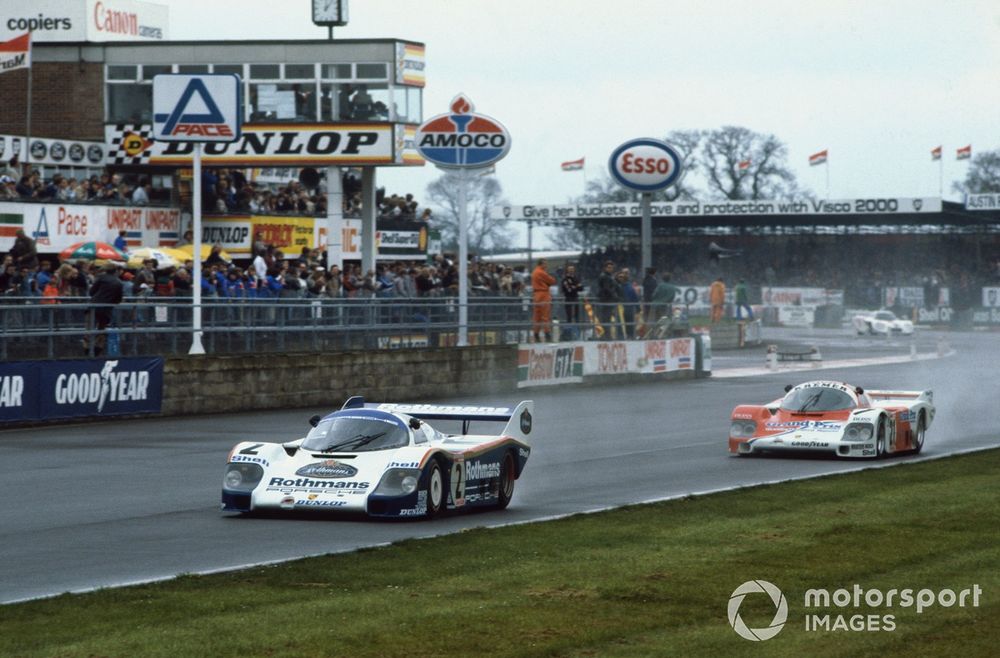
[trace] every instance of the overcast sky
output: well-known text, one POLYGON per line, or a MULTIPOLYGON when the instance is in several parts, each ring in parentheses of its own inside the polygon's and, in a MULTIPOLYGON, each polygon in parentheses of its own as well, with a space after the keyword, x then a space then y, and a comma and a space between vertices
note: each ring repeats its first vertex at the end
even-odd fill
MULTIPOLYGON (((502 2, 443 0, 350 0, 350 26, 334 30, 340 38, 400 38, 426 43, 425 117, 444 112, 451 98, 460 91, 472 98, 478 110, 503 122, 512 134, 512 150, 496 172, 509 200, 517 205, 563 203, 583 192, 581 172, 560 172, 560 162, 586 157, 588 179, 605 175, 609 153, 624 140, 642 136, 661 137, 673 129, 709 129, 733 124, 776 135, 788 145, 790 164, 804 186, 825 197, 825 170, 807 165, 808 155, 828 148, 832 198, 938 196, 939 164, 931 161, 930 149, 943 144, 945 198, 957 200, 950 182, 964 177, 968 161, 955 161, 955 149, 972 143, 973 153, 1000 147, 1000 4, 997 0, 815 1, 658 0, 509 0, 502 2)), ((327 30, 312 25, 308 0, 169 0, 171 39, 325 38, 327 30)), ((379 180, 392 191, 412 191, 421 197, 437 170, 425 168, 380 169, 379 180)))

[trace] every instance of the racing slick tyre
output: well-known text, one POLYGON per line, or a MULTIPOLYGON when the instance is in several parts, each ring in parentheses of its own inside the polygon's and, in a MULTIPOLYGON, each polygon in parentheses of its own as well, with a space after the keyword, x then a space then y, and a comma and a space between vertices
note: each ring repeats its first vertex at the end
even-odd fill
POLYGON ((500 472, 498 491, 497 509, 504 509, 508 506, 513 495, 515 483, 515 474, 514 459, 511 453, 508 452, 503 461, 500 472))
POLYGON ((923 448, 925 435, 925 416, 923 412, 920 412, 918 419, 916 429, 913 435, 913 446, 912 450, 913 454, 919 454, 923 448))
POLYGON ((885 420, 880 418, 878 422, 876 433, 876 452, 875 459, 883 459, 886 455, 886 425, 885 420))
POLYGON ((427 505, 426 512, 428 517, 432 517, 438 515, 442 511, 444 504, 444 486, 442 473, 440 463, 436 460, 432 460, 428 476, 427 493, 427 505))

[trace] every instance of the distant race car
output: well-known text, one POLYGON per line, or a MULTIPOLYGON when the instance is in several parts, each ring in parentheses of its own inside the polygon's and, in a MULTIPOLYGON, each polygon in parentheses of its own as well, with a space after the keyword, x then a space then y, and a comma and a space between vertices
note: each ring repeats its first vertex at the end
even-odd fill
POLYGON ((252 512, 262 510, 329 510, 361 512, 380 517, 432 517, 444 511, 487 507, 506 509, 531 451, 526 439, 532 430, 533 401, 523 401, 511 408, 366 403, 362 397, 352 397, 337 412, 309 419, 313 427, 306 437, 285 443, 242 442, 236 445, 229 454, 222 487, 222 510, 236 512, 252 512), (469 424, 477 420, 507 423, 499 435, 468 435, 469 424), (462 420, 462 435, 447 435, 433 428, 426 420, 462 420))
POLYGON ((932 391, 909 391, 865 390, 844 383, 831 381, 813 381, 787 388, 784 397, 761 406, 739 405, 732 411, 729 441, 729 452, 743 456, 764 453, 821 453, 854 458, 877 458, 903 452, 918 453, 923 449, 925 434, 935 416, 932 391))
POLYGON ((861 313, 853 316, 852 323, 859 336, 867 334, 874 335, 879 334, 883 335, 890 334, 913 335, 914 329, 912 321, 896 317, 892 311, 882 309, 878 311, 861 313))

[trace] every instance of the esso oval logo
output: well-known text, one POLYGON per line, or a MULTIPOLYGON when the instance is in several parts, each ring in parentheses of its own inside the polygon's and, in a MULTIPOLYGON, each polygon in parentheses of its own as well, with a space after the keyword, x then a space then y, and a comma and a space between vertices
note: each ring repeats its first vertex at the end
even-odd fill
POLYGON ((609 170, 613 177, 623 186, 639 191, 651 191, 663 189, 675 183, 679 178, 682 168, 680 156, 674 148, 662 141, 650 138, 641 138, 624 143, 613 152, 609 160, 609 170))

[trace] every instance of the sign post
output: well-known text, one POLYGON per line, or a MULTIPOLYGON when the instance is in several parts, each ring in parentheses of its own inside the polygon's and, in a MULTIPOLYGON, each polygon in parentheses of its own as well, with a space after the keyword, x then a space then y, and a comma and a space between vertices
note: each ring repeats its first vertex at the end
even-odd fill
POLYGON ((160 74, 153 78, 153 132, 156 140, 170 142, 194 142, 192 166, 193 268, 192 278, 193 292, 192 341, 188 354, 205 354, 202 339, 201 251, 202 243, 201 155, 203 142, 233 142, 240 139, 242 98, 242 84, 239 76, 223 74, 186 75, 182 74, 160 74))
POLYGON ((624 187, 641 192, 641 247, 642 269, 646 270, 652 263, 651 203, 653 191, 665 189, 677 182, 682 172, 682 161, 678 152, 671 146, 663 141, 650 138, 640 138, 627 141, 612 152, 609 161, 609 169, 613 178, 624 187))
POLYGON ((490 117, 474 112, 474 105, 465 95, 459 94, 451 101, 450 112, 432 117, 418 127, 415 140, 416 148, 420 155, 443 170, 458 170, 458 191, 459 253, 458 273, 459 279, 459 315, 458 346, 468 346, 468 210, 467 206, 468 186, 473 174, 469 170, 487 168, 502 159, 509 151, 511 143, 510 135, 504 126, 490 117))

